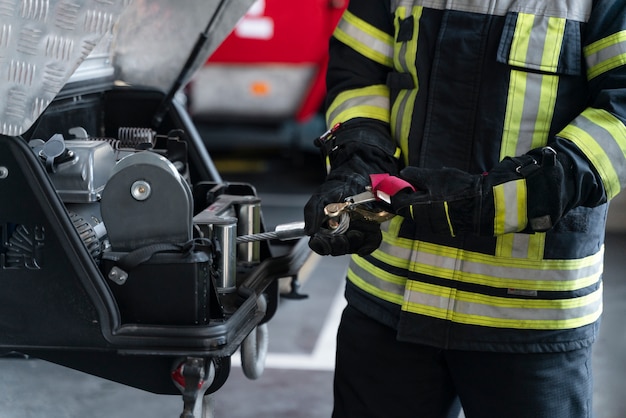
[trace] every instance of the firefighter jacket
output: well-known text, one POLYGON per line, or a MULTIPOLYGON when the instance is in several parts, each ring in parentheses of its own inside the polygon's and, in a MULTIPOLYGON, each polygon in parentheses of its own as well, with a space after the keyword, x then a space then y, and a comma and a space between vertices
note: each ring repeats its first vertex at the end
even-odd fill
POLYGON ((327 78, 327 124, 332 127, 338 122, 378 121, 386 126, 401 151, 402 164, 431 168, 453 167, 476 175, 488 171, 503 158, 522 155, 532 149, 549 145, 568 155, 572 162, 573 182, 596 185, 599 191, 579 202, 549 231, 538 233, 505 233, 488 237, 464 233, 453 237, 435 234, 418 222, 397 216, 383 225, 383 243, 368 257, 353 256, 348 270, 347 299, 350 304, 397 330, 399 339, 443 348, 493 351, 542 352, 571 350, 590 345, 596 335, 602 308, 603 241, 608 203, 626 184, 626 5, 623 0, 474 0, 458 1, 412 0, 352 0, 330 40, 330 61, 327 78))

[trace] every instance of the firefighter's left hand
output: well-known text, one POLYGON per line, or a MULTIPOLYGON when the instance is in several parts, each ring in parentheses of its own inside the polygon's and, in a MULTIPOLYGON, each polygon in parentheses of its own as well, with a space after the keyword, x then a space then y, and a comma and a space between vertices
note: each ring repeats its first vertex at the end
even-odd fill
POLYGON ((392 197, 392 206, 397 214, 428 224, 434 232, 453 236, 465 232, 491 236, 514 232, 531 232, 548 230, 558 221, 567 209, 566 177, 561 163, 552 149, 547 147, 533 154, 528 154, 514 158, 506 158, 487 173, 479 174, 472 174, 453 168, 430 169, 415 167, 407 167, 400 172, 400 176, 416 187, 417 192, 402 191, 392 197))

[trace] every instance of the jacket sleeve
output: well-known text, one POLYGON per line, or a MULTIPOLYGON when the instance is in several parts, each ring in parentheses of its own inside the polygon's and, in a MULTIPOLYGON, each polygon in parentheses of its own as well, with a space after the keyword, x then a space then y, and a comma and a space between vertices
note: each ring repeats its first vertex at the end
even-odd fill
POLYGON ((393 22, 389 8, 389 1, 381 0, 352 0, 339 23, 329 43, 329 63, 327 76, 326 122, 329 127, 342 126, 336 130, 330 145, 322 149, 329 172, 350 160, 361 159, 359 166, 364 167, 366 174, 381 173, 397 174, 400 157, 400 151, 391 135, 389 126, 390 112, 389 90, 386 84, 387 75, 392 68, 393 56, 393 22))
POLYGON ((388 126, 390 110, 389 105, 389 91, 386 85, 387 74, 392 69, 393 55, 393 22, 390 11, 389 1, 379 0, 352 0, 343 15, 330 41, 329 48, 330 57, 327 75, 326 119, 328 127, 357 118, 372 119, 388 126))
POLYGON ((595 5, 586 27, 582 40, 589 90, 589 105, 566 126, 557 136, 556 143, 557 151, 568 153, 572 158, 572 162, 577 173, 578 202, 571 202, 575 205, 593 206, 614 198, 626 184, 626 2, 619 0, 598 0, 595 5), (581 154, 585 157, 586 163, 582 161, 581 154), (594 187, 594 176, 596 181, 598 187, 594 187))

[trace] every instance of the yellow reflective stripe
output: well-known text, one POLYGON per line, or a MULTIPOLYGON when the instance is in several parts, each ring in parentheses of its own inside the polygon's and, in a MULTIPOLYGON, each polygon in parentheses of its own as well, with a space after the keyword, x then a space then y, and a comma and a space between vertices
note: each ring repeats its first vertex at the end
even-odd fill
POLYGON ((506 156, 512 157, 518 155, 517 150, 517 145, 520 134, 520 128, 522 124, 523 108, 520 104, 524 104, 524 99, 526 88, 526 81, 527 73, 516 70, 512 70, 510 74, 509 89, 507 97, 507 103, 504 121, 502 144, 500 154, 500 160, 503 160, 506 156))
POLYGON ((609 199, 617 195, 626 183, 626 126, 618 119, 610 113, 601 109, 588 108, 578 117, 561 131, 558 136, 568 139, 577 145, 593 165, 602 179, 605 190, 609 199))
MULTIPOLYGON (((406 278, 389 273, 386 269, 380 269, 359 256, 353 255, 348 270, 348 279, 358 287, 367 292, 386 301, 402 305, 403 301, 406 278)), ((410 267, 411 249, 415 241, 399 238, 398 233, 403 221, 399 215, 381 225, 383 240, 378 250, 374 251, 373 256, 388 266, 407 271, 410 267)))
POLYGON ((479 254, 469 254, 460 250, 456 250, 457 254, 446 255, 427 252, 427 245, 423 244, 411 265, 411 271, 436 277, 498 288, 514 288, 553 291, 568 291, 584 288, 598 281, 602 273, 602 260, 593 256, 578 260, 549 260, 505 259, 492 256, 485 256, 483 261, 479 254), (591 259, 595 261, 592 265, 586 263, 591 259), (572 265, 581 267, 571 269, 572 265))
POLYGON ((597 41, 584 48, 584 53, 587 61, 588 69, 587 73, 590 80, 610 70, 626 64, 626 30, 624 30, 597 41))
POLYGON ((408 270, 410 266, 412 249, 420 242, 398 237, 398 233, 403 221, 403 217, 397 216, 389 221, 381 224, 382 238, 383 238, 379 249, 373 253, 374 257, 386 264, 393 267, 408 270))
POLYGON ((381 224, 382 238, 383 238, 378 250, 373 253, 374 257, 388 265, 396 268, 408 270, 410 266, 410 262, 412 250, 417 241, 407 239, 398 237, 398 233, 403 221, 403 217, 397 216, 390 220, 381 224))
POLYGON ((333 34, 335 38, 349 46, 362 55, 374 61, 389 67, 393 65, 392 57, 393 51, 393 38, 388 34, 375 27, 354 15, 350 11, 345 11, 333 34))
POLYGON ((598 319, 602 311, 602 287, 587 295, 571 299, 547 300, 505 298, 482 295, 434 285, 410 281, 407 285, 407 300, 403 306, 403 310, 414 313, 465 324, 494 327, 522 329, 566 329, 578 327, 592 323, 598 319))
POLYGON ((500 256, 507 257, 512 257, 514 249, 514 239, 517 234, 504 234, 498 236, 496 240, 496 248, 495 253, 500 256))
POLYGON ((561 17, 536 16, 528 13, 519 13, 509 55, 509 65, 538 70, 551 74, 534 73, 512 69, 510 73, 510 77, 500 159, 510 156, 520 155, 530 150, 547 144, 551 127, 557 95, 559 78, 555 73, 558 69, 565 28, 566 19, 561 17))
POLYGON ((550 138, 549 135, 556 103, 559 80, 559 76, 546 74, 538 75, 534 74, 530 76, 533 80, 536 78, 540 80, 540 90, 537 101, 536 113, 532 119, 535 119, 534 129, 532 129, 531 142, 523 148, 518 148, 518 155, 525 153, 530 150, 547 145, 550 138))
POLYGON ((441 258, 441 260, 433 259, 434 265, 441 266, 459 261, 466 265, 462 267, 468 271, 476 272, 481 270, 480 266, 484 265, 494 277, 504 278, 521 277, 529 279, 551 280, 559 281, 574 273, 576 277, 584 277, 583 269, 602 267, 603 247, 597 253, 578 259, 547 259, 538 261, 513 258, 509 259, 486 254, 469 251, 421 241, 416 244, 413 240, 398 238, 398 241, 406 241, 401 247, 409 250, 416 245, 419 246, 419 252, 432 257, 441 258), (532 278, 526 271, 532 271, 532 278), (446 263, 446 259, 451 260, 446 263), (474 268, 470 267, 475 264, 474 268))
MULTIPOLYGON (((537 232, 533 234, 515 234, 519 237, 523 237, 528 240, 527 253, 523 258, 539 260, 543 258, 545 250, 546 234, 545 232, 537 232)), ((513 253, 513 256, 517 256, 521 258, 521 256, 513 253)))
MULTIPOLYGON (((411 74, 415 83, 417 81, 417 77, 415 63, 415 57, 417 53, 417 49, 420 21, 423 7, 407 8, 403 7, 398 9, 394 12, 396 17, 395 22, 399 23, 400 19, 406 19, 411 15, 414 21, 413 32, 409 41, 403 42, 394 42, 393 56, 394 66, 394 70, 411 74)), ((395 28, 395 36, 398 36, 399 27, 396 23, 395 28)))
POLYGON ((383 85, 374 85, 367 87, 343 91, 334 99, 327 112, 326 118, 327 126, 335 126, 338 122, 343 122, 356 117, 364 117, 376 119, 388 123, 389 121, 389 91, 387 86, 383 85))
POLYGON ((392 136, 397 139, 404 156, 404 163, 408 165, 409 153, 409 149, 408 142, 414 108, 419 87, 415 57, 417 53, 420 19, 422 15, 423 7, 401 7, 395 10, 396 22, 398 18, 405 19, 412 14, 414 20, 413 31, 410 41, 406 42, 396 42, 394 45, 394 67, 396 71, 411 74, 415 88, 407 90, 401 90, 392 105, 391 110, 391 124, 390 124, 392 136))
POLYGON ((406 278, 393 275, 379 268, 372 266, 363 259, 359 257, 353 256, 347 274, 348 279, 355 285, 368 293, 386 301, 400 305, 403 303, 403 298, 406 278), (363 277, 370 278, 366 281, 363 277))
POLYGON ((392 106, 390 118, 392 122, 390 126, 392 135, 396 140, 398 142, 404 157, 403 161, 405 165, 409 165, 409 133, 412 121, 411 115, 415 104, 415 99, 417 95, 417 89, 413 89, 409 90, 403 90, 399 92, 397 97, 392 106))
POLYGON ((534 19, 534 15, 523 13, 519 13, 516 23, 514 34, 511 45, 511 50, 509 56, 509 64, 516 66, 524 66, 527 60, 527 56, 529 47, 531 30, 533 26, 534 19))
MULTIPOLYGON (((378 250, 371 255, 380 262, 397 268, 441 278, 498 288, 530 289, 548 291, 567 291, 580 289, 596 283, 601 277, 603 266, 603 248, 595 254, 580 259, 568 260, 542 260, 535 257, 539 252, 543 253, 543 236, 539 238, 534 246, 529 245, 529 253, 531 257, 527 259, 484 254, 403 238, 396 237, 399 216, 387 223, 390 230, 383 229, 383 240, 378 250)), ((378 278, 369 272, 376 268, 363 259, 362 269, 359 273, 360 278, 366 282, 376 283, 378 278)))
MULTIPOLYGON (((458 262, 464 270, 474 273, 487 272, 497 280, 511 278, 534 279, 552 281, 560 281, 572 277, 576 280, 589 275, 585 270, 592 269, 592 274, 602 271, 603 247, 596 253, 580 259, 552 259, 538 260, 534 257, 527 259, 511 257, 511 258, 469 251, 441 245, 399 237, 398 234, 404 218, 397 216, 381 225, 383 240, 379 249, 374 254, 377 259, 388 262, 382 255, 386 254, 401 260, 419 260, 422 264, 425 259, 431 257, 431 264, 435 266, 448 266, 452 269, 458 262)), ((397 267, 406 268, 406 262, 402 264, 391 264, 397 267)), ((545 238, 545 234, 537 234, 539 242, 545 238)), ((537 242, 536 247, 543 247, 543 243, 537 242)))
POLYGON ((558 76, 547 74, 530 73, 516 70, 512 70, 510 74, 510 82, 504 124, 502 143, 500 154, 500 161, 508 156, 514 156, 524 154, 530 150, 547 144, 557 96, 558 84, 558 76))
POLYGON ((505 257, 524 258, 528 259, 541 260, 544 254, 546 233, 525 234, 517 233, 505 234, 498 236, 497 239, 495 255, 505 257))
POLYGON ((524 13, 519 13, 517 19, 509 57, 509 65, 536 69, 541 71, 550 72, 556 72, 558 67, 566 20, 562 18, 535 15, 524 13))
POLYGON ((521 231, 527 226, 527 207, 526 202, 527 196, 526 183, 524 179, 519 179, 497 185, 493 187, 494 204, 495 208, 494 227, 494 235, 496 236, 508 233, 521 231))

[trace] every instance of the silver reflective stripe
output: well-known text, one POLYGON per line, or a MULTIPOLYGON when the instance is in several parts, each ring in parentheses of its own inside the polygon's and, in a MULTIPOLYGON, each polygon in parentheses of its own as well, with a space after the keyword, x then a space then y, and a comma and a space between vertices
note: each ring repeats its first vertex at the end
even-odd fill
POLYGON ((406 130, 402 128, 406 120, 405 116, 407 113, 408 100, 409 96, 406 91, 400 91, 393 104, 391 111, 391 119, 392 123, 391 128, 391 133, 394 138, 398 138, 404 155, 406 158, 408 151, 408 136, 406 130))
POLYGON ((530 150, 547 144, 549 137, 549 130, 552 121, 557 95, 559 80, 558 76, 547 74, 526 73, 526 90, 524 98, 523 113, 520 128, 520 134, 515 155, 520 155, 530 150))
POLYGON ((526 195, 526 184, 524 179, 520 179, 500 184, 493 187, 495 213, 494 222, 494 235, 500 235, 513 232, 518 232, 526 227, 527 223, 526 210, 527 212, 526 195))
POLYGON ((421 6, 428 8, 443 10, 452 10, 464 12, 485 14, 502 16, 509 12, 516 12, 565 18, 577 21, 586 22, 589 18, 592 6, 592 0, 495 0, 488 1, 479 0, 394 0, 391 6, 400 7, 406 7, 421 6))
MULTIPOLYGON (((509 156, 520 155, 532 149, 545 145, 548 140, 557 94, 559 78, 553 74, 533 73, 512 69, 510 75, 509 89, 500 159, 509 156)), ((557 72, 565 24, 564 19, 540 17, 521 13, 517 19, 508 62, 512 66, 533 69, 552 73, 557 72)))
POLYGON ((590 79, 602 74, 607 71, 622 65, 626 64, 626 30, 624 30, 594 43, 585 48, 585 53, 588 66, 588 73, 590 79))
POLYGON ((565 27, 565 19, 546 16, 537 16, 524 13, 520 13, 517 18, 516 26, 512 41, 509 62, 511 65, 534 69, 546 72, 556 72, 558 68, 565 27))
MULTIPOLYGON (((402 8, 394 10, 397 18, 393 21, 396 26, 399 24, 399 19, 406 19, 412 15, 414 19, 413 33, 410 40, 405 42, 396 42, 394 52, 394 65, 396 70, 402 73, 409 74, 413 77, 414 88, 400 90, 391 108, 391 132, 393 137, 397 138, 399 144, 406 163, 408 163, 408 157, 409 153, 408 144, 409 133, 411 125, 412 115, 415 104, 415 100, 419 87, 415 58, 417 54, 419 30, 419 24, 422 10, 421 8, 407 9, 402 8)), ((396 27, 396 33, 400 28, 396 27)))
POLYGON ((549 260, 538 261, 532 260, 526 263, 519 259, 515 259, 519 264, 489 256, 484 257, 484 262, 479 261, 480 256, 465 259, 461 254, 459 259, 452 255, 435 254, 424 252, 418 252, 415 264, 411 266, 414 271, 426 274, 480 284, 498 288, 507 287, 517 287, 524 288, 531 282, 536 282, 535 286, 541 290, 571 290, 585 287, 597 281, 602 272, 602 260, 599 256, 593 264, 583 265, 577 269, 559 269, 550 266, 549 260))
MULTIPOLYGON (((348 270, 348 279, 357 286, 367 292, 379 298, 402 306, 406 280, 406 276, 400 276, 390 273, 394 269, 386 268, 381 269, 374 266, 363 258, 353 255, 348 270)), ((410 263, 410 251, 397 244, 403 240, 397 238, 398 230, 402 223, 402 217, 397 217, 381 224, 384 239, 379 249, 373 253, 386 265, 392 266, 401 271, 408 271, 410 263)))
POLYGON ((393 54, 393 40, 391 36, 370 25, 346 10, 334 33, 334 37, 340 40, 354 49, 363 55, 383 65, 391 66, 393 54))
MULTIPOLYGON (((583 288, 597 282, 603 271, 603 248, 597 253, 582 259, 570 260, 539 260, 534 256, 529 259, 488 255, 401 238, 391 238, 384 231, 383 242, 373 256, 383 263, 393 267, 433 276, 499 288, 532 288, 538 290, 573 290, 583 288)), ((370 267, 363 266, 359 273, 363 279, 375 286, 378 279, 370 271, 370 267)))
POLYGON ((579 147, 591 162, 601 177, 609 199, 617 195, 626 184, 626 126, 617 118, 605 110, 588 108, 557 135, 570 140, 579 147))
POLYGON ((552 329, 573 328, 594 322, 599 316, 602 310, 602 286, 588 295, 570 299, 550 300, 489 297, 468 292, 431 285, 425 285, 413 282, 409 284, 409 289, 404 309, 412 312, 468 324, 497 327, 507 327, 529 329, 552 329))
POLYGON ((531 242, 531 238, 532 238, 539 234, 510 234, 513 235, 513 244, 512 246, 511 257, 520 258, 529 258, 533 255, 530 254, 531 242))
POLYGON ((329 108, 327 114, 327 122, 328 126, 333 126, 338 122, 343 122, 353 117, 363 116, 370 117, 387 122, 389 121, 389 103, 388 88, 383 85, 366 87, 361 89, 349 90, 341 93, 335 99, 329 108))
POLYGON ((510 82, 505 119, 505 129, 503 133, 503 141, 501 149, 500 159, 523 154, 530 150, 544 145, 548 142, 551 123, 558 90, 558 75, 532 73, 516 70, 511 70, 510 82))
POLYGON ((382 276, 371 276, 365 269, 365 267, 372 268, 366 264, 362 265, 363 259, 359 259, 354 256, 350 263, 348 273, 350 278, 353 274, 360 278, 367 277, 371 277, 371 279, 366 281, 368 284, 374 286, 376 290, 388 293, 394 295, 401 296, 404 294, 406 278, 396 277, 392 277, 388 273, 388 277, 386 281, 382 276))
MULTIPOLYGON (((395 42, 394 61, 394 70, 405 73, 409 71, 409 68, 406 57, 407 53, 407 50, 409 42, 395 42)), ((415 40, 411 42, 416 42, 415 40)))
POLYGON ((485 255, 414 241, 386 236, 382 246, 372 254, 378 261, 376 266, 357 256, 353 257, 347 276, 351 282, 368 293, 387 301, 401 306, 404 311, 460 323, 482 326, 527 329, 565 329, 578 327, 594 322, 602 311, 602 293, 601 282, 603 251, 579 260, 527 260, 485 255), (414 272, 460 282, 471 283, 506 290, 509 295, 536 295, 541 291, 574 291, 597 285, 598 289, 588 294, 575 297, 571 294, 560 299, 525 298, 494 296, 413 280, 407 280, 401 275, 404 270, 407 276, 414 272), (427 253, 427 250, 438 250, 440 254, 427 253), (420 250, 412 252, 410 243, 420 250), (385 267, 385 263, 397 269, 385 267))
POLYGON ((495 255, 503 257, 540 260, 543 258, 545 246, 545 233, 524 234, 522 233, 511 233, 511 234, 498 235, 495 255))
MULTIPOLYGON (((540 16, 534 16, 533 23, 533 29, 530 33, 526 58, 524 62, 543 63, 544 59, 543 59, 546 42, 546 38, 549 32, 550 17, 540 16)), ((552 59, 551 62, 544 64, 550 67, 550 70, 556 70, 558 64, 558 60, 561 43, 563 32, 562 30, 553 39, 549 47, 555 48, 554 44, 555 40, 558 42, 558 50, 553 52, 556 56, 556 60, 552 59)))

